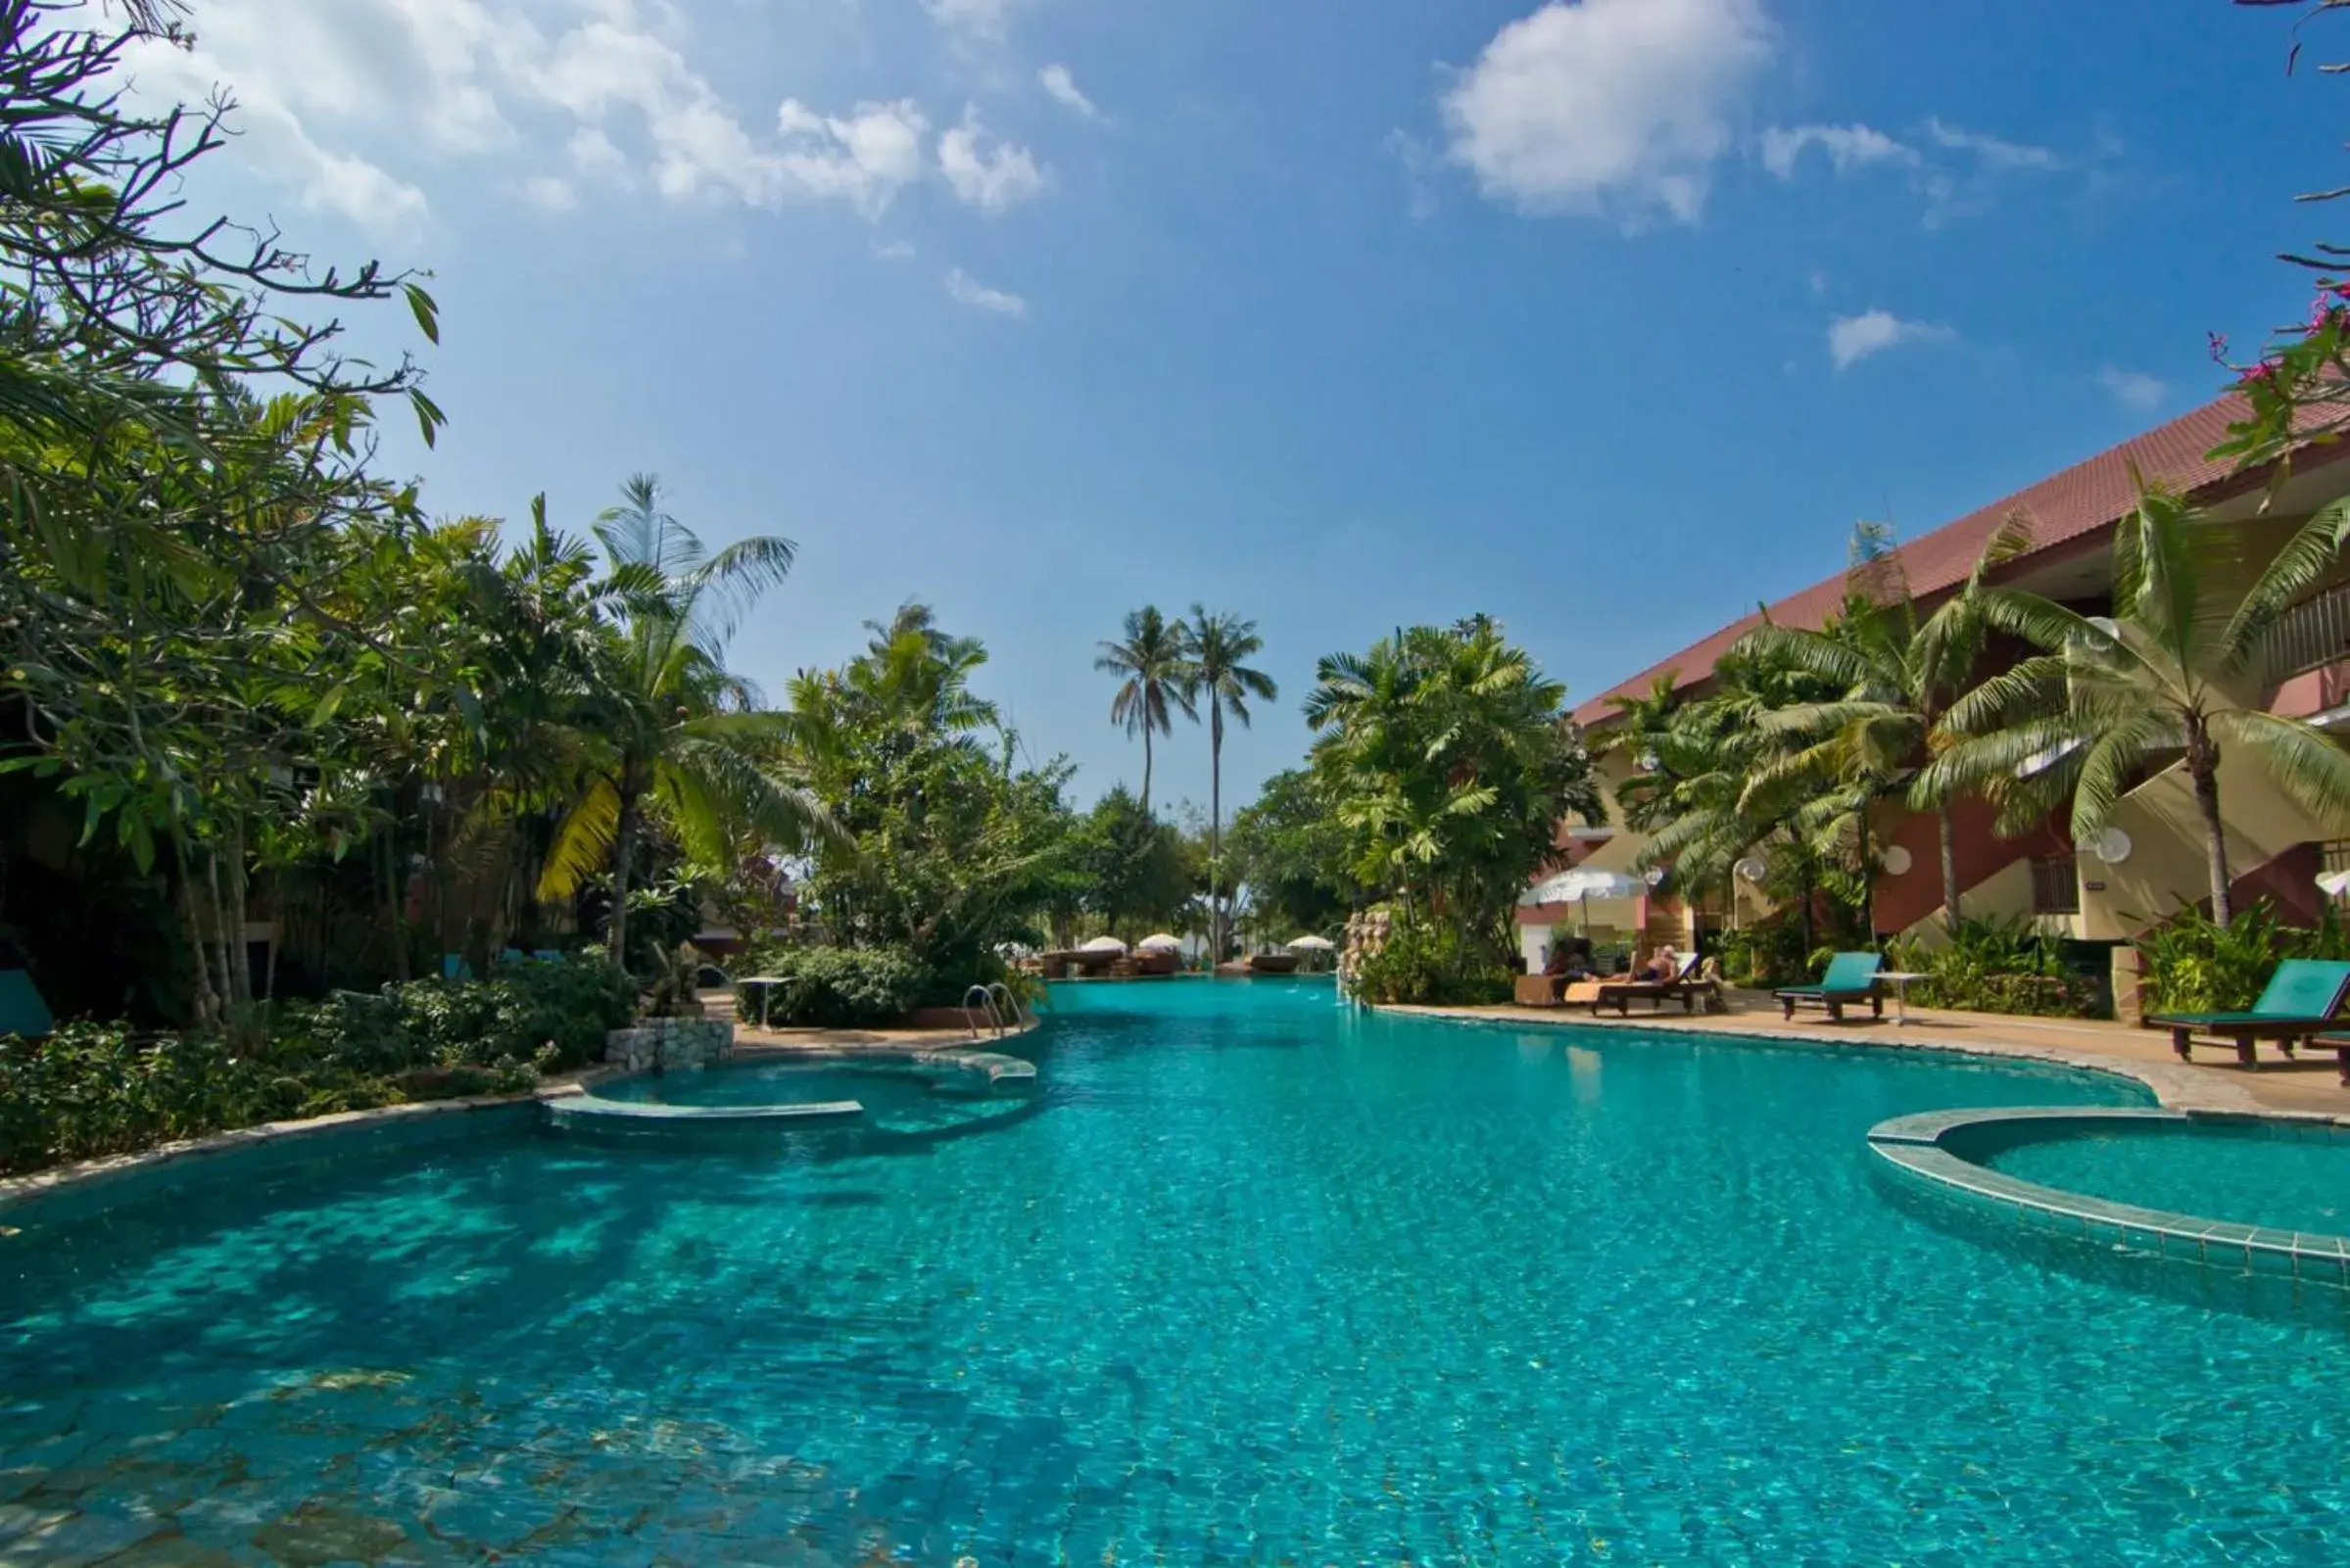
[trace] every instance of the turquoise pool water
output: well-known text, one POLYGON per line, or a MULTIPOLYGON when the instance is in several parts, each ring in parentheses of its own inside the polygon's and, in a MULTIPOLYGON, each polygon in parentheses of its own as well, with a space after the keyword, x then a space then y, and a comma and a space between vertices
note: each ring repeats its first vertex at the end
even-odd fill
POLYGON ((2233 1129, 2155 1123, 2134 1127, 2086 1131, 2023 1143, 1990 1155, 1981 1163, 2017 1178, 2118 1202, 2245 1224, 2338 1235, 2350 1234, 2350 1136, 2320 1140, 2280 1138, 2253 1128, 2233 1129))
POLYGON ((1302 1564, 2341 1562, 2350 1549, 2343 1404, 2350 1346, 2337 1331, 2196 1309, 2062 1274, 1923 1224, 1884 1199, 1863 1137, 1879 1119, 1938 1106, 2134 1102, 2113 1082, 1899 1054, 1752 1048, 1620 1031, 1527 1032, 1340 1016, 1326 989, 1261 981, 1072 988, 1037 1040, 1044 1109, 981 1132, 876 1153, 856 1141, 793 1135, 759 1153, 606 1148, 520 1131, 248 1173, 97 1215, 9 1213, 0 1246, 0 1558, 84 1561, 145 1540, 149 1560, 440 1561, 497 1553, 536 1563, 1302 1564))

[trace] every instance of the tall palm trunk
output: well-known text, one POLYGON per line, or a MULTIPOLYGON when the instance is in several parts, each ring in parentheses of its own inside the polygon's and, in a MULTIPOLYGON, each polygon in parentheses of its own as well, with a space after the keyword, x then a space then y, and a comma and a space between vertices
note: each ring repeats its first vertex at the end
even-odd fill
POLYGON ((1146 725, 1141 733, 1145 751, 1145 766, 1142 782, 1140 802, 1142 814, 1147 823, 1150 819, 1150 802, 1152 786, 1153 755, 1151 733, 1146 725))
POLYGON ((639 830, 639 795, 635 788, 624 785, 620 791, 613 856, 613 881, 612 902, 607 925, 607 955, 613 966, 626 969, 626 927, 630 877, 639 830))
POLYGON ((1937 810, 1937 819, 1945 931, 1952 936, 1956 934, 1962 919, 1961 902, 1955 860, 1954 826, 1949 808, 1945 805, 1937 810))
POLYGON ((1871 854, 1868 816, 1868 803, 1864 801, 1857 819, 1858 852, 1861 871, 1863 932, 1866 943, 1873 945, 1876 939, 1874 917, 1874 900, 1877 870, 1871 854))
POLYGON ((2189 729, 2186 761, 2198 808, 2205 828, 2212 921, 2224 928, 2230 923, 2230 878, 2221 813, 2217 775, 2219 756, 2199 726, 2189 729))
POLYGON ((1210 876, 1212 964, 1222 964, 1224 955, 1223 907, 1221 889, 1221 748, 1223 733, 1221 701, 1211 698, 1212 766, 1211 790, 1212 801, 1210 876))

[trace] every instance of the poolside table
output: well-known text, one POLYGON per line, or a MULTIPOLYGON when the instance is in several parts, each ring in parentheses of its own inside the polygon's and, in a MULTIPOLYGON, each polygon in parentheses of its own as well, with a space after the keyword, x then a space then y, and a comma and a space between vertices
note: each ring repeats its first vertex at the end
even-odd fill
POLYGON ((1881 982, 1891 982, 1895 994, 1896 1016, 1896 1027, 1906 1023, 1905 997, 1906 984, 1912 981, 1931 979, 1932 974, 1921 972, 1897 972, 1880 970, 1874 977, 1881 982))
POLYGON ((769 1028, 769 1012, 773 988, 790 982, 787 976, 750 976, 739 978, 735 981, 736 987, 754 986, 760 987, 760 1026, 763 1031, 769 1028))

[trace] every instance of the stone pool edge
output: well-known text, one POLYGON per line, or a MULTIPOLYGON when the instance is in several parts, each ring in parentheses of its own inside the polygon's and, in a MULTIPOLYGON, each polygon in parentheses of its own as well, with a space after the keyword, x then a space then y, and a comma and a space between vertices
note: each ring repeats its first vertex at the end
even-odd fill
POLYGON ((1866 1137, 1872 1153, 1907 1177, 1984 1205, 1988 1213, 2005 1212, 2020 1224, 2097 1246, 2109 1246, 2155 1257, 2293 1278, 2299 1282, 2350 1290, 2350 1237, 2250 1225, 2117 1202, 2016 1178, 1957 1154, 1947 1145, 1950 1135, 1974 1128, 2032 1123, 2086 1125, 2139 1123, 2280 1126, 2334 1137, 2342 1135, 2334 1117, 2149 1108, 2026 1107, 1913 1113, 1872 1126, 1866 1137))
POLYGON ((1858 1052, 1898 1051, 2056 1066, 2130 1080, 2152 1092, 2160 1108, 2179 1112, 2350 1126, 2350 1115, 2264 1107, 2247 1089, 2196 1068, 2112 1056, 2065 1045, 1987 1039, 1959 1041, 1923 1040, 1828 1026, 1750 1032, 1735 1027, 1735 1015, 1694 1029, 1673 1015, 1594 1020, 1581 1016, 1536 1017, 1472 1008, 1371 1006, 1374 1013, 1516 1029, 1567 1029, 1660 1032, 1703 1042, 1790 1047, 1832 1045, 1858 1052))
MULTIPOLYGON (((179 1164, 201 1162, 239 1152, 413 1120, 496 1113, 585 1095, 592 1087, 635 1075, 608 1066, 581 1070, 519 1093, 414 1102, 251 1125, 120 1155, 106 1156, 0 1179, 0 1212, 65 1191, 79 1192, 179 1164)), ((737 1060, 918 1059, 948 1055, 967 1048, 937 1042, 932 1030, 918 1040, 892 1041, 884 1036, 858 1033, 781 1042, 766 1040, 735 1048, 737 1060)), ((1032 1014, 995 1040, 1021 1038, 1040 1027, 1044 1021, 1032 1014)))

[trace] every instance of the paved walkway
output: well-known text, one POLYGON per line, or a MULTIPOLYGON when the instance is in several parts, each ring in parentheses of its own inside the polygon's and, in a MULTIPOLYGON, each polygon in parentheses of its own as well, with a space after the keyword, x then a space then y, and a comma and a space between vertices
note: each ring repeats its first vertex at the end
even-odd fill
POLYGON ((2248 1071, 2235 1063, 2230 1045, 2197 1045, 2191 1063, 2178 1060, 2167 1033, 2108 1022, 2027 1018, 1909 1008, 1906 1025, 1869 1020, 1864 1007, 1841 1025, 1828 1023, 1820 1013, 1799 1011, 1790 1023, 1766 993, 1733 991, 1728 1014, 1684 1016, 1676 1005, 1655 1016, 1636 1009, 1630 1019, 1593 1018, 1587 1008, 1398 1008, 1391 1011, 1482 1021, 1685 1033, 1720 1033, 1793 1041, 1901 1048, 1941 1048, 2121 1071, 2149 1085, 2163 1105, 2182 1110, 2256 1111, 2321 1116, 2350 1124, 2350 1091, 2339 1084, 2337 1063, 2330 1051, 2288 1063, 2271 1046, 2262 1047, 2260 1068, 2248 1071))

